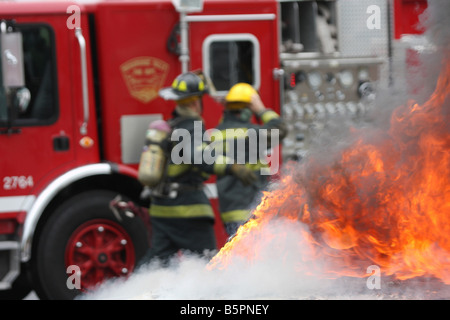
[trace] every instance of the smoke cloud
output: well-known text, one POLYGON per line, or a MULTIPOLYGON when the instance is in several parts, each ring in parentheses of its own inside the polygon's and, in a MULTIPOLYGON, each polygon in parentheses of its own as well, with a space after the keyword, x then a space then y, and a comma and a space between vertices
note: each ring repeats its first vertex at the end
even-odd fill
MULTIPOLYGON (((112 280, 104 284, 95 291, 80 298, 82 299, 184 299, 188 300, 209 299, 322 299, 337 298, 342 299, 358 297, 362 299, 377 298, 377 293, 367 287, 366 279, 353 279, 339 280, 321 279, 298 273, 299 269, 307 269, 313 266, 307 266, 303 260, 304 256, 309 255, 307 246, 300 246, 304 242, 301 230, 306 230, 304 225, 278 218, 248 240, 257 242, 259 238, 272 240, 265 246, 258 246, 258 259, 250 264, 246 259, 238 256, 223 270, 206 268, 207 261, 194 256, 184 256, 173 261, 172 267, 162 268, 156 264, 150 264, 139 269, 127 280, 120 279, 112 280)), ((326 268, 326 263, 320 264, 315 262, 313 267, 326 268)))
MULTIPOLYGON (((207 261, 195 256, 185 256, 175 259, 170 267, 162 268, 155 263, 143 266, 127 279, 113 279, 103 284, 94 291, 79 297, 79 299, 110 300, 238 300, 253 299, 276 300, 317 300, 330 299, 339 300, 426 299, 446 298, 450 293, 450 289, 427 279, 414 279, 401 283, 387 277, 358 278, 347 277, 331 278, 316 277, 315 274, 325 273, 329 268, 326 261, 309 262, 303 258, 311 256, 308 247, 304 245, 303 231, 307 231, 307 226, 280 218, 273 221, 262 229, 249 240, 257 243, 258 239, 272 239, 263 246, 258 246, 258 259, 250 263, 244 258, 238 256, 224 269, 207 269, 207 261), (441 292, 437 297, 436 291, 441 292)), ((368 275, 372 272, 368 269, 368 275)))

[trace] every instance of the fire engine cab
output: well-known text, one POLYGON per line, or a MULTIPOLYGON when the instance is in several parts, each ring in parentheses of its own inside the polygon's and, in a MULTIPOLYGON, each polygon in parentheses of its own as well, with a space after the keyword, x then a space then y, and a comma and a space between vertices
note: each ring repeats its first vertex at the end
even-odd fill
MULTIPOLYGON (((238 82, 248 82, 258 90, 265 104, 283 116, 291 131, 281 147, 283 160, 300 160, 313 144, 315 135, 335 116, 346 116, 355 120, 369 108, 378 85, 389 85, 394 49, 406 47, 400 44, 402 35, 421 31, 409 26, 426 7, 426 1, 394 0, 314 0, 299 1, 271 0, 197 0, 107 1, 8 1, 0 4, 0 298, 21 298, 33 289, 41 299, 70 299, 107 278, 129 275, 148 248, 151 230, 140 195, 143 188, 137 179, 137 169, 148 123, 158 119, 169 119, 174 105, 158 97, 158 90, 168 85, 183 71, 201 69, 215 87, 214 95, 204 97, 204 118, 207 129, 217 126, 223 110, 220 100, 231 86, 238 82), (118 204, 135 204, 135 212, 110 207, 114 198, 118 204)), ((212 177, 205 189, 216 209, 217 196, 212 177)), ((226 239, 220 220, 217 216, 216 229, 219 245, 226 239)))

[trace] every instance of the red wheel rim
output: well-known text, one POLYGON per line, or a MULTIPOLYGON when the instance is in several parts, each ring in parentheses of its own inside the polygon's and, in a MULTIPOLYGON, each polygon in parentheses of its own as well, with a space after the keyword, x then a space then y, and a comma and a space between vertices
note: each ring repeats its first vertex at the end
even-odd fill
POLYGON ((112 221, 104 219, 95 219, 87 222, 81 225, 74 231, 69 240, 66 249, 66 257, 65 255, 66 268, 71 265, 78 267, 81 273, 80 281, 81 289, 84 290, 102 282, 109 278, 126 276, 133 271, 135 260, 135 253, 134 246, 127 232, 118 224, 112 221))

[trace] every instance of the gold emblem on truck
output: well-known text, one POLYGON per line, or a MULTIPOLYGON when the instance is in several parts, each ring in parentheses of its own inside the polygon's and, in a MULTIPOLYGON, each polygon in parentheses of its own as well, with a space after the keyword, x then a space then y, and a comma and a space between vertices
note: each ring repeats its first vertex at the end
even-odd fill
POLYGON ((159 89, 163 86, 166 77, 169 69, 169 64, 164 61, 154 57, 143 56, 134 58, 127 61, 120 66, 121 72, 131 96, 144 103, 148 103, 157 97, 159 89))

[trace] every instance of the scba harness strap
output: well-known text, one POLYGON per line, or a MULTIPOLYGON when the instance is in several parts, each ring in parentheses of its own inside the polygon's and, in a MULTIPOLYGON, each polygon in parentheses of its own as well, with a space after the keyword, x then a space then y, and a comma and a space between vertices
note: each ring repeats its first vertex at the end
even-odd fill
MULTIPOLYGON (((168 167, 170 164, 170 154, 172 150, 173 145, 171 139, 171 132, 167 138, 160 142, 154 141, 150 141, 148 145, 152 144, 157 145, 162 149, 166 156, 166 161, 163 174, 158 184, 152 188, 150 188, 150 195, 156 197, 164 198, 168 198, 172 199, 177 197, 181 193, 191 192, 200 190, 204 189, 202 184, 192 184, 176 182, 169 182, 170 177, 168 174, 168 167)), ((167 121, 170 127, 172 132, 178 128, 179 124, 186 120, 193 120, 189 117, 178 116, 178 117, 171 119, 167 121)), ((189 168, 181 173, 180 176, 184 175, 192 171, 193 167, 189 165, 189 168)))

